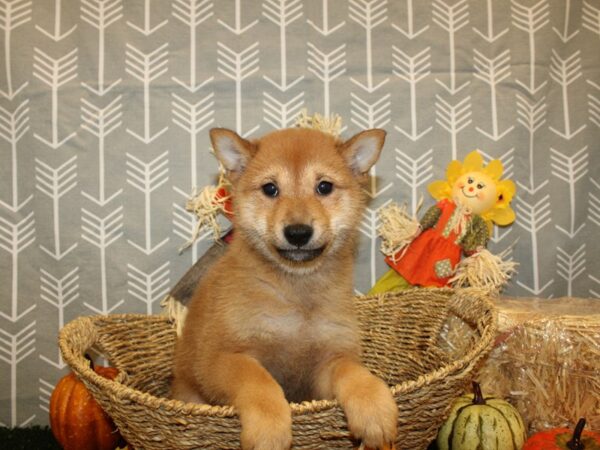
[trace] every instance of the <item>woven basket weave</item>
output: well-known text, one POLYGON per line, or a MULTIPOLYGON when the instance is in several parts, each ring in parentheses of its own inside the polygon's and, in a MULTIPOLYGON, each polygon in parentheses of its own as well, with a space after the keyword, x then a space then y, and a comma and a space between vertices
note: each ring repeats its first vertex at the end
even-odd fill
MULTIPOLYGON (((418 289, 399 293, 357 298, 355 303, 362 331, 363 359, 366 366, 390 385, 399 409, 397 449, 424 449, 435 436, 452 399, 462 392, 478 362, 490 350, 496 327, 496 314, 493 304, 484 296, 474 292, 445 289, 418 289), (466 333, 447 332, 458 321, 469 324, 466 333), (446 336, 453 336, 460 342, 450 342, 446 336)), ((194 404, 168 399, 172 360, 176 336, 173 326, 165 317, 128 314, 77 318, 64 327, 59 335, 59 344, 64 359, 81 379, 117 425, 125 439, 136 449, 184 449, 201 448, 220 449, 239 448, 240 422, 233 408, 194 404), (92 371, 83 355, 93 347, 121 371, 114 381, 102 378, 92 371)), ((294 449, 326 449, 351 448, 356 445, 347 429, 345 417, 337 402, 321 400, 292 405, 294 449)))

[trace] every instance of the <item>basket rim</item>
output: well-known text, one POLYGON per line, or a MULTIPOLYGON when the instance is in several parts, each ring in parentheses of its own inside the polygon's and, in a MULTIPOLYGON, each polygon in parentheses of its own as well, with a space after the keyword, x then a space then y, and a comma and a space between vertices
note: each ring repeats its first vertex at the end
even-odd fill
MULTIPOLYGON (((72 333, 77 333, 86 337, 89 342, 85 351, 98 342, 95 322, 108 319, 113 320, 139 319, 173 323, 168 317, 160 315, 151 315, 136 313, 83 316, 75 318, 59 331, 59 347, 63 357, 77 377, 94 385, 113 396, 149 406, 156 410, 161 409, 193 416, 232 417, 237 415, 235 408, 229 405, 213 405, 185 402, 180 400, 157 396, 126 385, 120 382, 120 377, 110 380, 101 376, 91 369, 83 354, 79 355, 67 344, 72 333)), ((420 375, 416 378, 389 386, 394 396, 415 391, 426 384, 458 372, 467 367, 475 365, 485 354, 484 350, 494 338, 496 327, 496 308, 487 296, 474 293, 483 302, 489 315, 489 323, 481 330, 476 344, 459 359, 452 361, 429 373, 420 375)), ((313 400, 300 403, 290 403, 292 416, 321 412, 339 407, 337 400, 313 400)), ((382 300, 388 297, 408 295, 412 289, 399 292, 391 292, 361 297, 357 298, 378 298, 382 300)), ((435 288, 439 292, 457 294, 456 290, 449 288, 435 288)))

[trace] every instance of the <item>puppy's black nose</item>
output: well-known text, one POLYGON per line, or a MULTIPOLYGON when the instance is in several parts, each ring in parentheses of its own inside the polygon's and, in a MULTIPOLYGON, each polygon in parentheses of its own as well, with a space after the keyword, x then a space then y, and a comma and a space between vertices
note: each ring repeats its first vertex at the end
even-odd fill
POLYGON ((299 247, 306 245, 310 240, 313 234, 313 229, 311 226, 303 224, 295 224, 284 227, 284 235, 287 241, 292 245, 299 247))

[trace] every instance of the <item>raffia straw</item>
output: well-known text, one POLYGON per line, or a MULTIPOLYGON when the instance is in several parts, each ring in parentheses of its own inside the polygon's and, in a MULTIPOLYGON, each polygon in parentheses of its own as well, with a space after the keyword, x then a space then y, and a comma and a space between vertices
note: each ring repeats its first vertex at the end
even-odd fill
POLYGON ((186 305, 182 304, 178 299, 170 295, 168 295, 160 301, 160 305, 162 309, 162 313, 175 325, 176 331, 177 336, 181 336, 185 319, 187 315, 188 310, 186 305))
POLYGON ((511 276, 516 270, 517 263, 513 261, 504 259, 508 251, 503 252, 498 255, 494 255, 488 250, 482 247, 474 254, 460 261, 456 268, 455 274, 449 281, 453 287, 464 287, 468 286, 480 288, 492 293, 497 293, 504 286, 511 276))
POLYGON ((307 109, 303 109, 296 120, 296 126, 303 128, 310 128, 322 131, 332 135, 337 138, 341 135, 342 127, 342 120, 340 116, 336 114, 330 116, 326 116, 316 113, 312 115, 308 115, 307 109))
POLYGON ((419 223, 414 216, 412 217, 408 214, 406 205, 401 206, 395 203, 391 203, 380 211, 379 216, 381 224, 377 230, 382 239, 381 246, 381 250, 383 254, 395 260, 401 258, 404 253, 402 250, 406 251, 408 244, 412 242, 421 232, 421 228, 419 223))
POLYGON ((454 202, 456 206, 455 212, 452 215, 448 223, 448 228, 458 235, 459 239, 463 237, 467 233, 469 229, 469 223, 471 219, 472 212, 468 205, 463 204, 455 199, 454 202))
POLYGON ((193 244, 196 240, 200 232, 203 228, 207 228, 212 231, 213 238, 216 242, 222 234, 222 230, 220 225, 217 220, 218 215, 225 212, 225 205, 231 196, 216 197, 219 190, 231 186, 226 178, 223 170, 220 170, 219 179, 217 185, 208 185, 198 192, 195 189, 191 196, 186 203, 186 210, 194 213, 198 218, 191 237, 179 250, 181 252, 193 244))

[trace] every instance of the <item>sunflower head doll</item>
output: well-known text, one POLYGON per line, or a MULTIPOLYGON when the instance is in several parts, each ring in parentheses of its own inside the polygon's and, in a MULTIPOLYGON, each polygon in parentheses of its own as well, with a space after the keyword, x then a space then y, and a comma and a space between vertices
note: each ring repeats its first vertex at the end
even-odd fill
POLYGON ((436 202, 418 222, 408 216, 403 208, 393 205, 382 211, 380 232, 382 239, 382 250, 391 269, 372 288, 371 293, 386 291, 415 286, 441 287, 446 285, 481 287, 489 291, 498 290, 508 279, 510 273, 514 271, 514 263, 502 261, 501 257, 493 255, 485 249, 494 225, 506 226, 515 221, 515 213, 509 205, 516 192, 515 184, 510 180, 501 180, 503 166, 499 160, 492 160, 486 167, 479 152, 475 150, 466 156, 464 162, 453 160, 447 167, 445 180, 434 181, 427 187, 436 202))
POLYGON ((446 172, 446 180, 433 181, 428 187, 428 192, 437 200, 448 199, 469 209, 471 213, 480 216, 486 223, 491 234, 493 223, 501 226, 510 225, 515 219, 515 213, 509 205, 516 191, 515 183, 511 180, 501 180, 503 169, 502 163, 498 160, 492 160, 486 167, 479 152, 475 150, 467 155, 463 163, 454 159, 448 166, 446 172))

